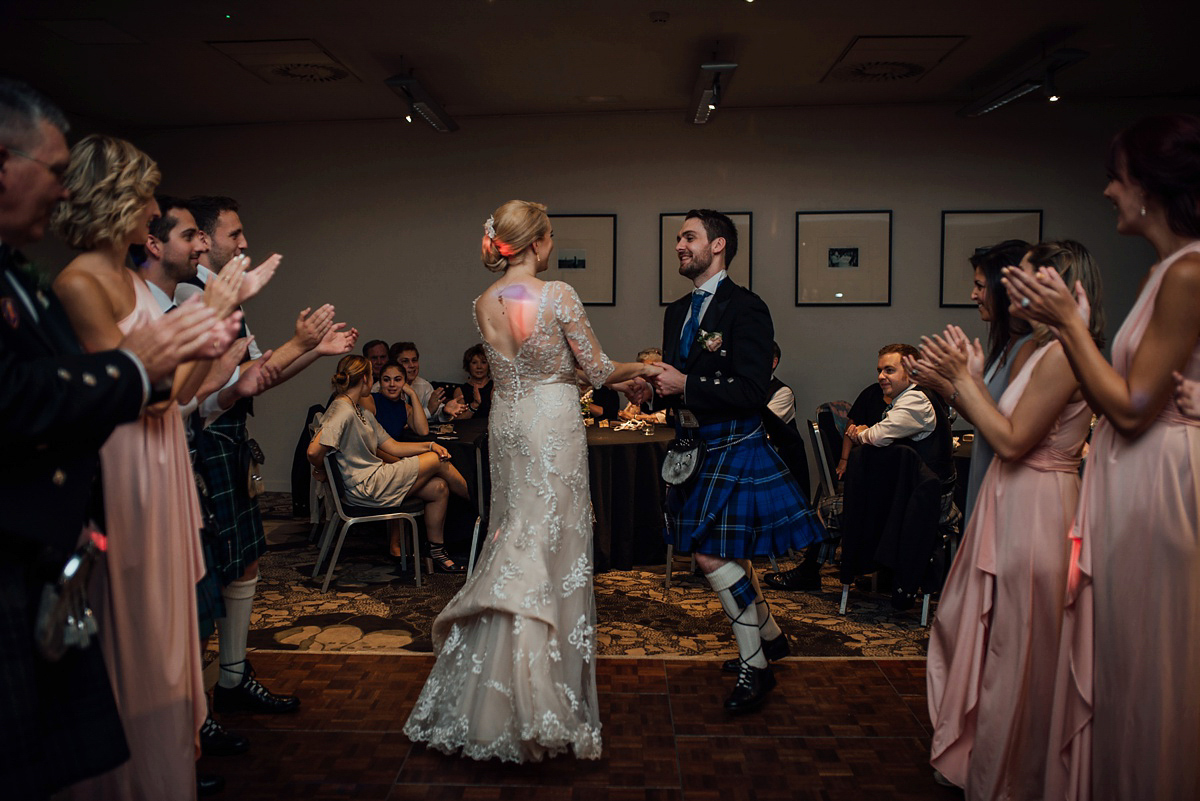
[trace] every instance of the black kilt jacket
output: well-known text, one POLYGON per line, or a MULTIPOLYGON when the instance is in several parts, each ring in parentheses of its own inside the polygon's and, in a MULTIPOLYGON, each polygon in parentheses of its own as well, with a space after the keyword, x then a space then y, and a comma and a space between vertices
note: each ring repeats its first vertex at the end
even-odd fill
POLYGON ((62 787, 115 767, 129 757, 126 743, 98 645, 82 651, 73 648, 57 663, 44 662, 36 653, 33 640, 34 620, 43 583, 57 575, 78 539, 89 508, 98 466, 98 450, 116 425, 138 418, 143 400, 143 382, 133 359, 119 351, 83 354, 61 306, 48 288, 40 287, 17 265, 11 249, 0 243, 0 425, 7 458, 0 460, 0 796, 41 799, 62 787), (36 321, 14 283, 19 285, 37 313, 36 321))

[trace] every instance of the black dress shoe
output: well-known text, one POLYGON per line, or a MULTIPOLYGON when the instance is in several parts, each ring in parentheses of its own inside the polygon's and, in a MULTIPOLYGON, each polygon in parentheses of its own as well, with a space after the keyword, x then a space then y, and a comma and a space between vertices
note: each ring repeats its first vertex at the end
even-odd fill
POLYGON ((759 669, 745 664, 741 670, 736 685, 724 704, 726 710, 732 713, 739 714, 756 710, 764 704, 770 691, 777 685, 771 667, 759 669))
MULTIPOLYGON (((790 655, 790 644, 785 633, 781 632, 779 636, 772 640, 762 640, 762 647, 763 652, 769 662, 775 662, 790 655)), ((739 657, 725 661, 722 665, 723 672, 733 674, 740 673, 742 661, 739 657)))
POLYGON ((202 773, 196 773, 197 795, 204 796, 214 795, 222 792, 225 787, 225 779, 221 776, 216 774, 202 773))
POLYGON ((772 588, 791 591, 818 591, 822 589, 818 563, 806 560, 798 566, 788 570, 777 573, 764 573, 763 582, 772 588))
POLYGON ((242 736, 229 732, 209 715, 200 729, 200 739, 203 756, 224 756, 244 754, 249 750, 249 740, 242 736))
POLYGON ((297 711, 300 705, 300 699, 295 696, 279 695, 271 692, 254 678, 254 672, 248 660, 245 660, 243 678, 241 684, 233 688, 227 688, 218 684, 214 689, 213 702, 213 709, 218 712, 241 711, 277 713, 291 713, 297 711))

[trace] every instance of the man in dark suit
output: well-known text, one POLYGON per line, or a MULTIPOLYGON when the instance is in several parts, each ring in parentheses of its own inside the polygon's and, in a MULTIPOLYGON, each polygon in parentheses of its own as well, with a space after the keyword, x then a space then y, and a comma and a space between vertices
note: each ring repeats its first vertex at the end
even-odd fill
POLYGON ((103 521, 93 502, 99 449, 115 426, 136 419, 147 402, 156 399, 151 385, 169 376, 182 359, 196 356, 202 346, 210 357, 224 350, 233 339, 227 325, 214 330, 215 316, 200 304, 130 332, 117 350, 84 355, 58 301, 17 250, 43 237, 52 209, 67 195, 61 180, 70 159, 64 135, 68 127, 62 112, 23 83, 0 78, 0 433, 7 455, 0 465, 0 688, 0 796, 38 800, 80 780, 109 770, 128 758, 128 750, 98 644, 70 649, 56 661, 44 658, 35 644, 35 619, 44 585, 57 579, 80 537, 86 518, 103 521))
POLYGON ((768 661, 788 655, 789 645, 762 598, 750 559, 802 547, 821 536, 820 523, 805 504, 800 489, 766 439, 760 416, 767 402, 772 360, 773 327, 769 310, 759 297, 728 279, 726 269, 737 253, 737 229, 726 215, 710 210, 690 210, 676 239, 680 274, 693 280, 696 290, 668 306, 664 321, 663 372, 654 379, 655 389, 676 412, 677 433, 704 442, 706 452, 698 475, 687 484, 672 487, 668 497, 670 536, 676 549, 693 554, 732 622, 740 656, 727 666, 738 672, 738 680, 724 707, 734 713, 760 708, 776 683, 768 661))

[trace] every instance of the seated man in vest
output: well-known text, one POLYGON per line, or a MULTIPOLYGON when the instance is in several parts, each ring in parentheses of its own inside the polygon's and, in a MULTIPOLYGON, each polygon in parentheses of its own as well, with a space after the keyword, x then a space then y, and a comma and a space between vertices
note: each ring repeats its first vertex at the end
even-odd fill
POLYGON ((792 389, 775 375, 781 356, 781 350, 777 342, 773 342, 772 376, 768 389, 769 394, 768 409, 784 423, 798 430, 795 422, 796 412, 795 397, 792 389))
POLYGON ((935 581, 928 568, 941 540, 943 526, 953 526, 959 515, 953 503, 955 472, 952 454, 950 420, 941 398, 915 385, 902 365, 902 356, 919 354, 914 346, 894 343, 879 350, 877 379, 884 396, 891 399, 880 421, 872 425, 851 425, 846 436, 854 443, 870 447, 853 449, 845 473, 842 566, 842 582, 881 567, 891 572, 893 580, 893 604, 899 608, 909 607, 918 588, 935 581))

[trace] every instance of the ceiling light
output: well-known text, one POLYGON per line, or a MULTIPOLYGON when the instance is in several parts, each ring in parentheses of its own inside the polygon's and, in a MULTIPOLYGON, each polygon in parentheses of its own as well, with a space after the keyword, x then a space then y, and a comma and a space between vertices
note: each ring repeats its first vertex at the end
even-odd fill
POLYGON ((1079 61, 1089 55, 1086 51, 1070 48, 1063 48, 1030 64, 993 86, 990 90, 959 110, 957 115, 965 117, 977 117, 995 110, 1031 92, 1041 89, 1046 93, 1047 98, 1056 101, 1058 96, 1054 89, 1054 77, 1058 71, 1079 61))
POLYGON ((405 119, 410 121, 414 114, 424 120, 437 131, 447 133, 457 130, 459 126, 428 93, 416 78, 411 76, 396 75, 385 80, 385 84, 399 96, 408 102, 409 111, 405 119))
POLYGON ((1048 73, 1043 84, 1043 94, 1049 102, 1057 102, 1062 98, 1056 88, 1053 74, 1048 73))
POLYGON ((705 124, 718 108, 721 100, 727 90, 733 72, 738 66, 734 63, 707 63, 701 65, 689 107, 688 120, 696 124, 705 124))

